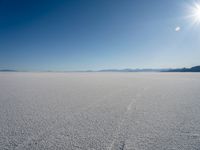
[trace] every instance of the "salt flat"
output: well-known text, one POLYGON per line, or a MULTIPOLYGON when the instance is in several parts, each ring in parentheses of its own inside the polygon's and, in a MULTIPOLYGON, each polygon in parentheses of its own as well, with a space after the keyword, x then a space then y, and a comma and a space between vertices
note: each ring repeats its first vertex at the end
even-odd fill
POLYGON ((95 150, 195 150, 200 149, 200 74, 196 73, 19 73, 5 73, 0 73, 0 150, 47 149, 54 150, 56 149, 95 150))

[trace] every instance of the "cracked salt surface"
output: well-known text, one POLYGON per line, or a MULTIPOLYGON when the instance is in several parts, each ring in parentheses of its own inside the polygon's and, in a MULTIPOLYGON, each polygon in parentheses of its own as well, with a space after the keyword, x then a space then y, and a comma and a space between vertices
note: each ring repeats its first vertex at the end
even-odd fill
POLYGON ((0 73, 0 150, 47 149, 56 149, 105 150, 165 150, 169 149, 194 150, 200 149, 200 74, 196 73, 0 73))

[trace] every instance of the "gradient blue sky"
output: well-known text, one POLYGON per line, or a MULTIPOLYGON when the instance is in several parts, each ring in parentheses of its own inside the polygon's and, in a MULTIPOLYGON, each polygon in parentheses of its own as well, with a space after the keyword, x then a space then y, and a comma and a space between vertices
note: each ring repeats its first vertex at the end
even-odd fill
POLYGON ((68 70, 88 70, 132 68, 165 68, 188 67, 196 65, 200 65, 200 26, 191 26, 191 20, 184 17, 188 14, 187 5, 191 5, 195 1, 185 0, 92 0, 0 0, 0 69, 38 70, 53 70, 57 71, 68 70), (177 26, 181 27, 180 32, 174 32, 177 26))

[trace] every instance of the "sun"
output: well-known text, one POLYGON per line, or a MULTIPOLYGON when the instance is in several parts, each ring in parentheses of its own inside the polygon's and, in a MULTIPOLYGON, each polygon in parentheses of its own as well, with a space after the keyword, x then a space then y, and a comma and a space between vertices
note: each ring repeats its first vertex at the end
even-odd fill
POLYGON ((193 24, 200 24, 200 2, 196 3, 198 2, 194 3, 191 7, 190 5, 190 13, 189 17, 193 20, 193 24))

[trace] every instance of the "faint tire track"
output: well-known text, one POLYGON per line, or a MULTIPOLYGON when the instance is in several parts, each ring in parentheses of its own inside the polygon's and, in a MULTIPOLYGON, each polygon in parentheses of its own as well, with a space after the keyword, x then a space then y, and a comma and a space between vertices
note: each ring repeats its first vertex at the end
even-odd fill
MULTIPOLYGON (((110 146, 108 149, 109 150, 124 150, 125 147, 126 133, 128 129, 127 129, 129 117, 134 103, 135 105, 136 103, 136 99, 133 99, 128 105, 126 108, 126 110, 122 119, 121 121, 120 119, 120 121, 117 128, 115 137, 110 146)), ((136 108, 136 105, 135 106, 136 108)))
MULTIPOLYGON (((130 115, 134 109, 135 110, 136 110, 136 106, 137 98, 138 100, 141 95, 139 95, 139 92, 135 97, 135 98, 131 100, 131 101, 127 106, 125 110, 123 118, 119 121, 118 127, 115 134, 114 140, 113 140, 108 148, 108 150, 122 150, 126 149, 126 140, 129 128, 129 125, 130 115), (134 104, 134 108, 133 106, 134 104)), ((147 88, 144 88, 143 91, 147 90, 147 88)))

